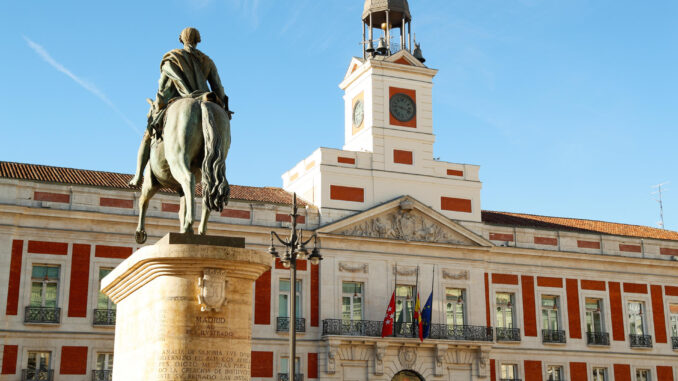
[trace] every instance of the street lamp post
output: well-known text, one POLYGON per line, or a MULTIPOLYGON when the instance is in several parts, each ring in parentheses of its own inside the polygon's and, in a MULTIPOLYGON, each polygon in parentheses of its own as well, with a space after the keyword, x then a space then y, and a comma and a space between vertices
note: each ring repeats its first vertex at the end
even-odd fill
POLYGON ((308 259, 314 265, 316 265, 323 259, 317 247, 317 236, 314 232, 307 240, 303 240, 303 229, 297 230, 297 211, 296 192, 293 195, 293 209, 290 215, 292 224, 290 234, 288 239, 282 239, 275 231, 271 231, 271 244, 268 251, 274 258, 279 258, 284 267, 290 269, 290 314, 289 329, 290 327, 289 347, 290 357, 288 361, 289 367, 289 381, 295 381, 296 369, 296 280, 297 259, 303 260, 308 259), (274 238, 285 247, 285 252, 281 257, 274 246, 274 238), (305 247, 312 239, 315 243, 310 255, 305 247))

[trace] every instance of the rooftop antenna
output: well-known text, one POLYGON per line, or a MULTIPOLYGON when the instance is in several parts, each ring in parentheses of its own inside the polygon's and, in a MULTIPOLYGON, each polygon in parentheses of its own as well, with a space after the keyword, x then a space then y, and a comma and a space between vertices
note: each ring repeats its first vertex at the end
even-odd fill
POLYGON ((658 199, 654 199, 659 203, 660 213, 660 220, 658 224, 662 229, 666 229, 665 227, 663 213, 663 207, 662 192, 668 190, 666 189, 662 190, 662 186, 663 186, 669 183, 668 182, 665 182, 652 186, 652 188, 657 188, 657 191, 652 192, 652 194, 658 194, 658 199))

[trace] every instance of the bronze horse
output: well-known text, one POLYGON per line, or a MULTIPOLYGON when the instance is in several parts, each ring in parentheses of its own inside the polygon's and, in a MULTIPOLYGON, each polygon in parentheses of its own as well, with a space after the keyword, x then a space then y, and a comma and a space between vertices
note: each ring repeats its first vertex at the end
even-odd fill
POLYGON ((227 203, 230 189, 225 174, 225 162, 230 145, 230 120, 226 110, 221 106, 202 98, 182 98, 171 103, 166 111, 166 120, 161 138, 153 137, 151 144, 150 158, 144 172, 144 176, 139 203, 140 215, 135 235, 136 243, 143 244, 147 238, 144 222, 150 200, 160 188, 169 188, 175 190, 180 196, 180 205, 179 216, 181 233, 193 233, 193 219, 194 193, 196 178, 202 183, 202 215, 198 234, 205 234, 210 211, 221 211, 227 203))

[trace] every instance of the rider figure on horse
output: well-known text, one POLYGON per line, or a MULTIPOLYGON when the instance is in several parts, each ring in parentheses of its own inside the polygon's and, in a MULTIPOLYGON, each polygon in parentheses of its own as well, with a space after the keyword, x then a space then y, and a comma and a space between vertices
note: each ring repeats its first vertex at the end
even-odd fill
POLYGON ((138 153, 136 172, 129 184, 134 187, 139 186, 143 171, 149 159, 151 138, 153 133, 156 137, 161 137, 167 106, 175 100, 186 97, 197 98, 216 103, 224 107, 230 119, 232 113, 228 107, 228 98, 225 94, 214 62, 206 55, 196 48, 201 39, 197 29, 189 27, 183 30, 179 37, 179 41, 184 44, 183 49, 174 49, 164 55, 161 64, 161 75, 155 101, 151 102, 151 108, 149 112, 147 128, 142 140, 138 153))

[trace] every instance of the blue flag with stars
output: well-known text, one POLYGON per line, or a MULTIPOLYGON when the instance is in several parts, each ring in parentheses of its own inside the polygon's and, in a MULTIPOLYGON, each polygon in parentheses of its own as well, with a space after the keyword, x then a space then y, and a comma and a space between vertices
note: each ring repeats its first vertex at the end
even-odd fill
POLYGON ((430 330, 432 315, 432 300, 433 292, 431 292, 423 308, 421 315, 422 320, 423 338, 428 338, 430 334, 430 330))

